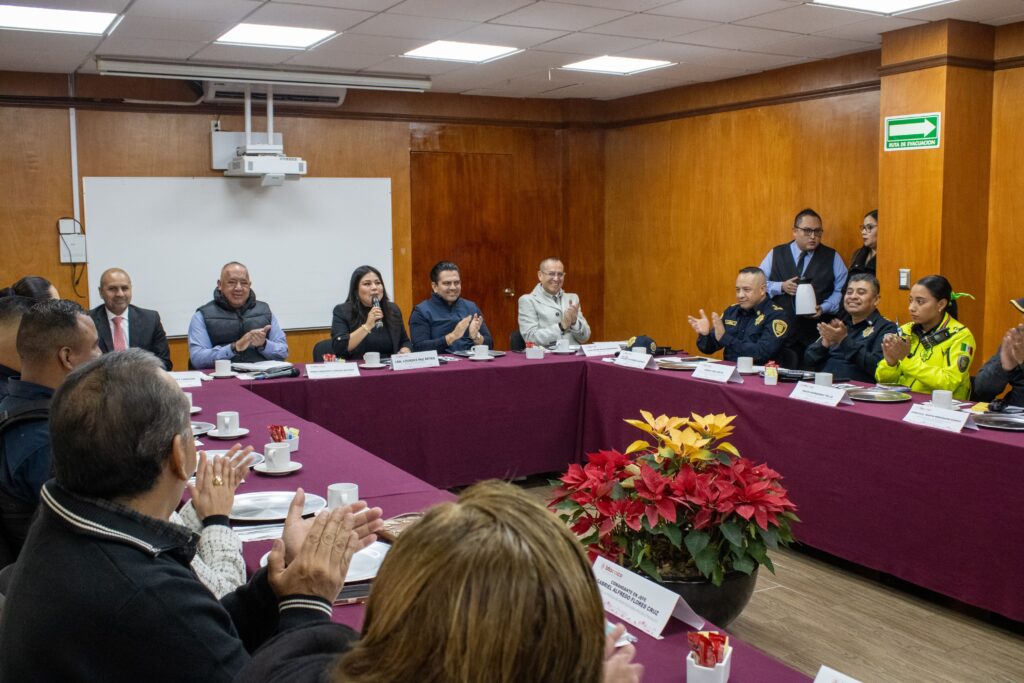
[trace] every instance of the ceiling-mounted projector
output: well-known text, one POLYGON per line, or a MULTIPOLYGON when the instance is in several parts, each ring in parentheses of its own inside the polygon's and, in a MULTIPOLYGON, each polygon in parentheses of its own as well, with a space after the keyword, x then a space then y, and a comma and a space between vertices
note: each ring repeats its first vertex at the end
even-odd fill
POLYGON ((285 179, 295 180, 306 174, 306 163, 302 158, 271 154, 240 154, 232 159, 224 173, 227 177, 263 177, 262 186, 280 186, 285 179))

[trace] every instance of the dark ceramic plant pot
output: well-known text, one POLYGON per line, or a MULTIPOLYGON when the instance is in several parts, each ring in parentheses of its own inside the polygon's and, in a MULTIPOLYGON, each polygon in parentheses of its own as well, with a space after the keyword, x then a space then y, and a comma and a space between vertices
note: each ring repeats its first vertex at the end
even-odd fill
POLYGON ((715 586, 704 578, 662 582, 663 586, 683 597, 694 611, 708 621, 719 627, 723 628, 737 618, 749 601, 755 586, 758 568, 749 575, 736 571, 726 574, 721 586, 715 586))

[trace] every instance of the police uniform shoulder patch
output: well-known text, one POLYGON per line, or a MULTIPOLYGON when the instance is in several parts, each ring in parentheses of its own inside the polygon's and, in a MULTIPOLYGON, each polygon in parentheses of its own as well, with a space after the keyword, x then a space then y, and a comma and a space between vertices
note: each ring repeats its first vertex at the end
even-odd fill
POLYGON ((760 325, 764 322, 765 316, 763 312, 757 315, 755 319, 754 324, 759 326, 760 325))
POLYGON ((972 358, 968 355, 959 355, 957 359, 957 366, 960 372, 963 373, 967 372, 969 366, 972 358))
POLYGON ((772 330, 776 337, 780 338, 785 335, 788 329, 788 325, 786 321, 781 319, 777 319, 772 321, 772 330))
POLYGON ((868 337, 874 333, 874 328, 872 327, 868 327, 863 331, 862 336, 864 337, 868 337))

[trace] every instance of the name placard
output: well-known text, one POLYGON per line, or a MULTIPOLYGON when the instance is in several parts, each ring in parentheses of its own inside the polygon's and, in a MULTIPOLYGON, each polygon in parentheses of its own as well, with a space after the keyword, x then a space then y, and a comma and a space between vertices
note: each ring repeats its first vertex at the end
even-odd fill
POLYGON ((811 382, 802 381, 797 383, 790 395, 791 398, 821 405, 835 407, 841 404, 852 405, 853 401, 848 397, 845 389, 822 385, 818 385, 811 382))
POLYGON ((397 371, 408 370, 420 368, 439 367, 440 363, 436 351, 425 351, 405 354, 396 354, 391 357, 391 364, 392 370, 397 371))
POLYGON ((347 362, 331 362, 327 363, 320 363, 308 364, 305 366, 308 379, 322 379, 331 378, 354 377, 360 376, 358 364, 347 362))
POLYGON ((620 366, 638 369, 644 369, 649 365, 653 357, 644 352, 621 351, 613 363, 620 366))
POLYGON ((813 683, 862 683, 857 679, 853 678, 824 665, 822 665, 817 674, 813 683))
POLYGON ((705 621, 691 609, 679 595, 600 556, 594 562, 593 571, 598 584, 605 610, 654 637, 659 639, 670 617, 675 616, 694 628, 702 628, 705 621))
POLYGON ((719 363, 714 363, 706 362, 697 366, 693 374, 694 378, 707 380, 720 383, 743 383, 744 381, 736 366, 719 363))
POLYGON ((201 387, 204 373, 197 371, 179 371, 177 372, 168 372, 181 388, 190 388, 201 387))
POLYGON ((598 342, 590 344, 585 344, 581 345, 581 349, 586 357, 597 357, 611 355, 618 352, 622 346, 617 342, 598 342))
POLYGON ((921 404, 914 404, 902 420, 910 423, 956 433, 961 432, 964 428, 978 430, 977 426, 969 413, 921 404))

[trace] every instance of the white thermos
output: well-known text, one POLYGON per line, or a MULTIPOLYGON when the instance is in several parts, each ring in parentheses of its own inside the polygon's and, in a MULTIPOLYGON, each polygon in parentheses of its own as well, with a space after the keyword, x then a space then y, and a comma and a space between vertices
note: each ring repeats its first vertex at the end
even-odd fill
POLYGON ((795 296, 795 311, 796 315, 814 315, 816 312, 816 298, 813 286, 809 283, 799 283, 795 296))

